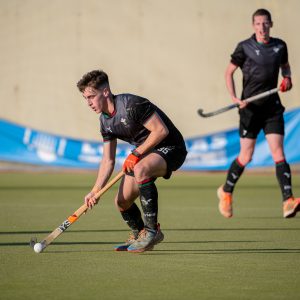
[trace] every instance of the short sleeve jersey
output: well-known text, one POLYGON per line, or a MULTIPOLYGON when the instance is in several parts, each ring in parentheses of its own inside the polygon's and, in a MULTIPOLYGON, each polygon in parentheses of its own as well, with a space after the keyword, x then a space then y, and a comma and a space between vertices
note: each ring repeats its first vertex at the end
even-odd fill
MULTIPOLYGON (((231 62, 235 65, 241 68, 243 75, 243 86, 242 99, 244 99, 263 92, 277 87, 278 81, 278 77, 280 66, 286 64, 288 61, 288 53, 286 43, 278 38, 270 38, 270 41, 266 44, 257 43, 255 35, 253 35, 248 39, 243 41, 238 44, 234 52, 231 56, 231 62)), ((275 101, 280 99, 277 93, 270 97, 275 101)), ((258 100, 257 104, 260 104, 258 100)))
POLYGON ((170 145, 184 146, 184 140, 181 134, 164 112, 163 112, 156 106, 147 99, 142 97, 130 94, 121 94, 113 96, 114 100, 115 110, 111 116, 104 113, 100 114, 100 130, 103 137, 103 141, 106 142, 115 139, 119 139, 127 142, 135 146, 138 146, 143 143, 150 133, 144 125, 152 117, 154 113, 157 113, 169 130, 169 135, 156 147, 161 147, 165 145, 170 145))

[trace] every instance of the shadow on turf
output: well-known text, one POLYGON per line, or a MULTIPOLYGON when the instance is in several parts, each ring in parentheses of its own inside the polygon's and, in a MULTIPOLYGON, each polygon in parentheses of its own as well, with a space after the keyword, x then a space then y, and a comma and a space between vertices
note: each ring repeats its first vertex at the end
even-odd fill
MULTIPOLYGON (((185 254, 190 255, 203 255, 207 254, 211 255, 230 254, 272 254, 283 254, 281 253, 289 254, 300 253, 300 249, 278 248, 258 248, 246 249, 241 249, 173 249, 160 250, 148 251, 140 254, 145 255, 181 255, 185 254)), ((57 242, 52 245, 54 246, 75 245, 115 245, 120 242, 57 242)), ((186 242, 164 242, 164 244, 170 243, 176 244, 176 243, 180 244, 181 243, 185 244, 189 243, 194 244, 201 243, 244 243, 249 241, 190 241, 186 242)), ((61 250, 47 251, 48 253, 53 254, 57 253, 82 252, 105 252, 109 251, 116 252, 112 250, 89 250, 91 249, 79 250, 71 249, 69 250, 61 250)), ((29 248, 29 243, 23 242, 14 242, 10 243, 0 243, 0 247, 6 246, 10 247, 21 246, 28 246, 29 248)), ((250 241, 250 242, 256 243, 256 241, 250 241)))
MULTIPOLYGON (((185 228, 163 229, 164 232, 167 231, 171 232, 176 231, 185 231, 189 232, 194 231, 192 232, 197 231, 201 232, 206 231, 291 231, 289 230, 296 231, 300 231, 300 228, 259 228, 255 227, 253 228, 185 228)), ((84 230, 75 230, 65 231, 64 234, 75 233, 89 233, 93 232, 97 233, 114 232, 127 232, 130 230, 128 229, 88 229, 84 230)), ((47 230, 42 230, 44 231, 0 231, 0 235, 21 235, 26 234, 31 235, 42 234, 46 234, 51 232, 51 230, 45 231, 47 230)))
POLYGON ((196 249, 191 250, 187 249, 181 250, 156 250, 149 252, 144 252, 143 255, 181 255, 185 254, 192 255, 200 255, 207 254, 211 255, 213 254, 217 255, 224 254, 275 254, 283 254, 281 253, 290 254, 300 253, 300 249, 277 248, 261 248, 259 249, 212 249, 194 250, 196 249))
MULTIPOLYGON (((25 186, 0 186, 1 190, 44 190, 48 191, 49 189, 60 190, 89 190, 91 186, 78 186, 68 185, 64 186, 46 185, 27 185, 25 186)), ((205 185, 183 184, 179 184, 177 183, 171 186, 159 186, 159 190, 170 190, 168 189, 177 190, 189 190, 193 189, 200 190, 198 189, 205 190, 213 190, 218 189, 214 183, 205 183, 205 185)), ((274 183, 266 184, 267 183, 260 185, 254 184, 240 185, 238 190, 251 190, 259 188, 260 189, 269 189, 275 187, 274 183)), ((300 187, 300 185, 296 183, 292 183, 294 188, 300 187)), ((112 187, 112 189, 117 189, 117 187, 112 187)))
MULTIPOLYGON (((111 244, 114 245, 119 243, 121 242, 98 242, 94 241, 96 242, 56 242, 51 245, 107 245, 105 244, 109 245, 111 244)), ((29 246, 29 242, 12 242, 8 243, 0 243, 0 247, 19 246, 29 246)))

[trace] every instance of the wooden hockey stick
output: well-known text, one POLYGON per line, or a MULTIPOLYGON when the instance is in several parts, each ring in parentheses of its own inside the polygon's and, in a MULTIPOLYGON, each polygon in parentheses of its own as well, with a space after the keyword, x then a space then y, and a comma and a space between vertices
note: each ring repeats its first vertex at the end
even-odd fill
MULTIPOLYGON (((40 252, 42 251, 50 244, 72 224, 78 220, 79 218, 88 208, 86 204, 84 204, 80 207, 71 215, 58 227, 56 229, 40 242, 41 246, 41 250, 37 252, 40 252)), ((115 184, 124 175, 123 171, 121 171, 98 192, 95 194, 96 198, 98 198, 101 196, 115 184)), ((30 247, 34 247, 37 242, 37 238, 33 237, 30 241, 30 247)))

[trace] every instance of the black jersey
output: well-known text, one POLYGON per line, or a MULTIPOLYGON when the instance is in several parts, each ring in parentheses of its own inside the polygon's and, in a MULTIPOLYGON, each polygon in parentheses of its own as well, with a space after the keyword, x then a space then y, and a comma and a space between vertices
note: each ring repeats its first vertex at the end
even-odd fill
MULTIPOLYGON (((241 68, 243 75, 243 90, 241 100, 277 87, 278 81, 278 77, 280 66, 286 64, 288 61, 288 55, 286 43, 278 38, 270 38, 270 41, 266 44, 257 43, 255 35, 253 35, 248 39, 243 41, 238 44, 234 52, 231 56, 231 62, 235 65, 241 68)), ((264 104, 270 105, 270 102, 275 103, 280 101, 278 94, 271 95, 267 101, 263 100, 252 103, 255 106, 266 105, 264 104)))
POLYGON ((144 126, 154 113, 156 112, 169 130, 168 136, 155 147, 169 146, 173 145, 185 147, 184 139, 181 134, 164 112, 163 112, 156 106, 147 99, 131 94, 120 94, 113 96, 115 110, 111 116, 104 113, 101 114, 100 119, 101 132, 104 142, 112 140, 117 138, 127 142, 137 147, 138 146, 143 143, 150 133, 144 126))

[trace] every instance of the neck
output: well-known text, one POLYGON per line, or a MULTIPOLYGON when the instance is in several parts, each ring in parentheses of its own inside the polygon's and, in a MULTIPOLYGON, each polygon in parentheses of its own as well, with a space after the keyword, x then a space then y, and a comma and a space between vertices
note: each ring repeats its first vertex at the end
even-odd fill
POLYGON ((112 95, 110 98, 109 96, 106 100, 106 106, 104 110, 102 111, 105 113, 110 116, 114 113, 115 109, 114 101, 112 95))
POLYGON ((262 44, 266 44, 270 41, 270 37, 268 36, 269 37, 259 38, 257 35, 256 38, 257 42, 262 44))

